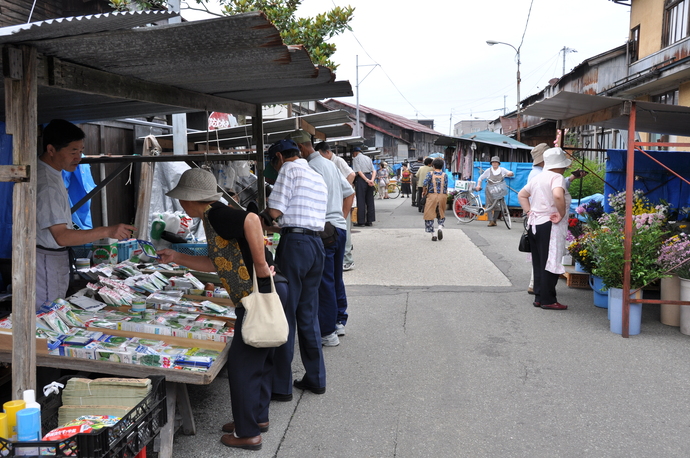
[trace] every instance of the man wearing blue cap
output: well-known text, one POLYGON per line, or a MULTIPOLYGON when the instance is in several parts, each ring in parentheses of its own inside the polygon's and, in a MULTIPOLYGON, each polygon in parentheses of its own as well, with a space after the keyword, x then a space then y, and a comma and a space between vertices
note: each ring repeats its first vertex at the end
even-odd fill
POLYGON ((360 147, 355 147, 352 152, 352 169, 356 174, 355 183, 355 187, 357 203, 357 222, 354 226, 360 227, 365 226, 371 226, 375 219, 375 209, 373 196, 375 183, 374 179, 374 166, 371 158, 362 153, 360 147))
POLYGON ((268 149, 268 158, 274 169, 278 171, 278 176, 262 216, 270 220, 276 220, 280 228, 281 238, 276 254, 276 263, 289 282, 288 299, 284 305, 289 328, 288 342, 276 349, 274 359, 274 373, 271 399, 279 401, 290 401, 292 397, 292 362, 294 354, 295 333, 299 336, 299 347, 305 374, 302 379, 294 381, 294 386, 318 394, 326 393, 326 376, 318 314, 319 307, 318 292, 323 270, 325 253, 320 234, 324 229, 326 215, 328 190, 322 177, 309 166, 306 160, 301 158, 299 148, 293 140, 285 139, 275 143, 268 149))

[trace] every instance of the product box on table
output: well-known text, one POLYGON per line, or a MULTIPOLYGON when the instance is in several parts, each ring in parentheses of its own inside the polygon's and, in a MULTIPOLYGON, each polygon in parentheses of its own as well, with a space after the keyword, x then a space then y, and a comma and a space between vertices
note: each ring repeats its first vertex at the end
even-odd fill
MULTIPOLYGON (((147 396, 115 425, 92 433, 82 433, 61 441, 12 442, 0 437, 0 456, 76 457, 81 458, 124 458, 136 456, 158 433, 167 420, 166 391, 165 376, 151 376, 152 390, 147 396)), ((61 392, 37 400, 41 405, 42 435, 58 427, 58 410, 62 403, 61 392)), ((65 385, 70 376, 58 380, 65 385)))

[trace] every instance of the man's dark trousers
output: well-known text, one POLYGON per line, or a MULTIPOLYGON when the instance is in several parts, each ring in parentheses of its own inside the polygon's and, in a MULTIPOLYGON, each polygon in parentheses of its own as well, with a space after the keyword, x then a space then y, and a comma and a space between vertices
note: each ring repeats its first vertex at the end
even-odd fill
MULTIPOLYGON (((355 182, 355 187, 357 202, 358 213, 357 214, 357 224, 362 224, 375 221, 374 192, 374 187, 368 185, 368 183, 357 175, 355 182)), ((366 173, 367 178, 371 178, 371 173, 366 173)))
POLYGON ((303 380, 308 386, 321 388, 326 386, 326 374, 321 341, 321 333, 318 318, 318 291, 322 275, 325 255, 323 244, 319 236, 294 233, 284 233, 281 238, 276 257, 276 264, 289 283, 288 301, 284 306, 289 327, 288 342, 276 349, 274 357, 274 372, 272 392, 278 394, 292 394, 292 363, 294 355, 295 336, 298 335, 301 359, 306 372, 303 380))
MULTIPOLYGON (((339 318, 340 313, 341 295, 345 296, 342 270, 346 236, 346 231, 342 229, 336 228, 338 235, 337 241, 331 246, 325 248, 325 256, 324 267, 319 290, 319 323, 322 337, 334 333, 336 322, 341 321, 339 318)), ((345 322, 347 318, 347 314, 345 312, 345 322)), ((345 298, 345 307, 346 309, 347 303, 345 298)))

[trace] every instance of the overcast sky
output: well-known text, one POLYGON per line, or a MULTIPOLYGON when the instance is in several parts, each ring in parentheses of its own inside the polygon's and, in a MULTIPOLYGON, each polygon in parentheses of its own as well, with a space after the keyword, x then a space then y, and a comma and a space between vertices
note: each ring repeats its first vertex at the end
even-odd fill
MULTIPOLYGON (((516 108, 516 52, 507 45, 486 45, 487 40, 502 41, 521 48, 521 99, 542 90, 551 78, 563 76, 563 46, 578 51, 566 53, 566 73, 584 60, 626 43, 629 26, 629 7, 601 0, 303 0, 298 16, 312 16, 338 5, 355 7, 352 29, 331 40, 338 49, 332 60, 338 64, 337 80, 349 80, 357 94, 356 56, 359 56, 359 104, 415 119, 434 119, 436 131, 450 135, 450 125, 466 119, 494 119, 503 113, 504 104, 509 112, 516 108)), ((342 100, 355 104, 357 98, 353 96, 342 100)))

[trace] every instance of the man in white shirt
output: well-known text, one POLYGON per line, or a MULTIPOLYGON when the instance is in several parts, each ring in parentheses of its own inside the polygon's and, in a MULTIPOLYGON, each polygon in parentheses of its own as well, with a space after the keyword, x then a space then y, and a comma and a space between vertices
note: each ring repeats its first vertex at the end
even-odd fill
POLYGON ((355 147, 352 152, 353 157, 352 162, 352 170, 356 173, 355 186, 358 209, 356 227, 371 226, 375 219, 375 209, 373 196, 375 183, 374 166, 371 158, 362 153, 360 147, 355 147))
POLYGON ((36 310, 45 302, 65 297, 69 284, 69 260, 68 247, 81 245, 104 238, 129 239, 136 227, 122 224, 85 230, 73 230, 69 198, 62 176, 62 171, 74 172, 81 161, 85 134, 79 127, 65 120, 54 119, 43 129, 43 139, 44 151, 37 162, 37 175, 36 242, 37 246, 36 263, 36 310))
POLYGON ((288 299, 284 306, 289 327, 288 342, 276 349, 274 359, 274 371, 271 400, 292 401, 292 361, 294 356, 295 334, 299 337, 300 352, 305 373, 302 379, 293 381, 295 387, 322 395, 326 390, 326 374, 318 315, 319 306, 318 293, 323 271, 325 252, 320 233, 325 229, 328 189, 323 178, 309 166, 306 160, 300 157, 299 147, 293 140, 285 139, 275 143, 268 149, 268 158, 274 169, 278 171, 278 176, 267 203, 267 208, 261 215, 269 215, 271 219, 277 220, 280 228, 281 238, 276 254, 276 264, 289 283, 288 299))

